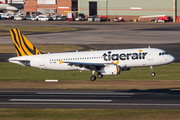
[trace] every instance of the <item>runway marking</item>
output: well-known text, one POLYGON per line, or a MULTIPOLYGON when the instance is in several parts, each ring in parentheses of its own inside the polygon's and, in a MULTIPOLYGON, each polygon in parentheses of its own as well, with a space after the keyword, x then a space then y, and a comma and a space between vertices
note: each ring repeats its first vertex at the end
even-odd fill
POLYGON ((47 103, 43 102, 45 103, 29 102, 0 102, 0 105, 29 105, 27 104, 32 105, 37 105, 35 104, 42 105, 101 105, 105 106, 103 105, 114 106, 180 106, 180 104, 149 104, 133 103, 49 103, 45 102, 47 103))
POLYGON ((113 100, 80 100, 76 99, 78 100, 74 99, 11 99, 8 101, 18 101, 16 102, 20 101, 33 102, 110 102, 113 100))
POLYGON ((98 95, 102 95, 100 94, 105 95, 135 95, 135 93, 56 93, 52 92, 54 93, 49 92, 43 93, 45 92, 39 92, 35 94, 64 94, 62 95, 66 94, 70 95, 68 94, 72 94, 75 95, 73 94, 77 95, 75 94, 79 95, 77 94, 81 95, 85 95, 83 94, 88 95, 93 94, 98 95))
MULTIPOLYGON (((108 97, 115 98, 129 98, 133 96, 100 96, 92 95, 86 96, 84 93, 84 96, 80 95, 79 96, 77 95, 72 97, 74 97, 79 98, 77 97, 91 98, 110 98, 108 97)), ((38 94, 36 95, 0 95, 0 97, 39 97, 37 96, 46 97, 52 97, 52 95, 44 95, 46 94, 42 95, 38 94)), ((64 95, 66 94, 62 95, 59 95, 57 93, 56 98, 57 96, 58 95, 60 97, 66 97, 70 98, 73 96, 71 95, 64 95)))

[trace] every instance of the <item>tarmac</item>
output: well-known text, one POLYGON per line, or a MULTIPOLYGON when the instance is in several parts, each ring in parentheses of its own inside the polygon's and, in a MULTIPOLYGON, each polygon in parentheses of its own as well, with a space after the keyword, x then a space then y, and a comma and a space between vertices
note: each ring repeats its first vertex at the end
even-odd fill
MULTIPOLYGON (((123 23, 107 22, 102 22, 92 23, 85 21, 76 21, 72 22, 66 21, 49 21, 45 22, 39 21, 24 21, 2 20, 0 23, 0 25, 11 26, 19 25, 22 26, 43 26, 66 27, 70 27, 77 28, 77 31, 64 32, 52 33, 45 33, 30 35, 25 36, 34 44, 64 44, 81 45, 85 46, 85 51, 92 47, 95 50, 119 49, 128 48, 146 47, 150 45, 152 47, 160 48, 165 50, 176 58, 175 62, 180 62, 180 33, 180 23, 149 23, 143 22, 139 23, 127 22, 123 23)), ((148 90, 144 91, 138 90, 131 90, 127 91, 119 90, 115 91, 109 90, 0 90, 0 108, 85 108, 124 109, 173 109, 180 110, 180 96, 179 91, 172 91, 168 89, 163 90, 148 90)), ((0 36, 0 44, 13 44, 11 36, 0 36)), ((0 54, 0 61, 6 61, 9 57, 16 56, 16 54, 0 54)))

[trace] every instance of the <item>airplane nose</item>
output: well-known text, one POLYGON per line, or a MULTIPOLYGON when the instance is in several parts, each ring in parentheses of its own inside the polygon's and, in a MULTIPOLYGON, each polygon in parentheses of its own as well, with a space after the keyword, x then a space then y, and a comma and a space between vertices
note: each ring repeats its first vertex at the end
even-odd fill
POLYGON ((175 60, 174 56, 170 55, 169 56, 168 61, 171 62, 173 62, 175 60))

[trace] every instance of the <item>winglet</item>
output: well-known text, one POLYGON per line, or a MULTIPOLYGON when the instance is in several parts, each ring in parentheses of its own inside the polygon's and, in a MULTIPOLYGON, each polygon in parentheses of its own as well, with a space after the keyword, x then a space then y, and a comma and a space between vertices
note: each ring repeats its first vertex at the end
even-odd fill
POLYGON ((34 55, 38 55, 43 54, 31 43, 30 42, 19 30, 20 29, 9 29, 10 33, 12 37, 12 39, 14 43, 15 48, 17 53, 17 56, 25 56, 34 55))

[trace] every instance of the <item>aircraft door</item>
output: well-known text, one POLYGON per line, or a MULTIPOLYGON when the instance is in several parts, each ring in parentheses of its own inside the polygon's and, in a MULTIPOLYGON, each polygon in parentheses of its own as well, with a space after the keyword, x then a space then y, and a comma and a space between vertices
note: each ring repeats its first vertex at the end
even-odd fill
POLYGON ((40 59, 39 64, 39 66, 45 66, 44 61, 44 57, 41 56, 39 59, 40 59))
POLYGON ((153 52, 154 51, 150 50, 148 52, 148 60, 153 60, 153 52))

